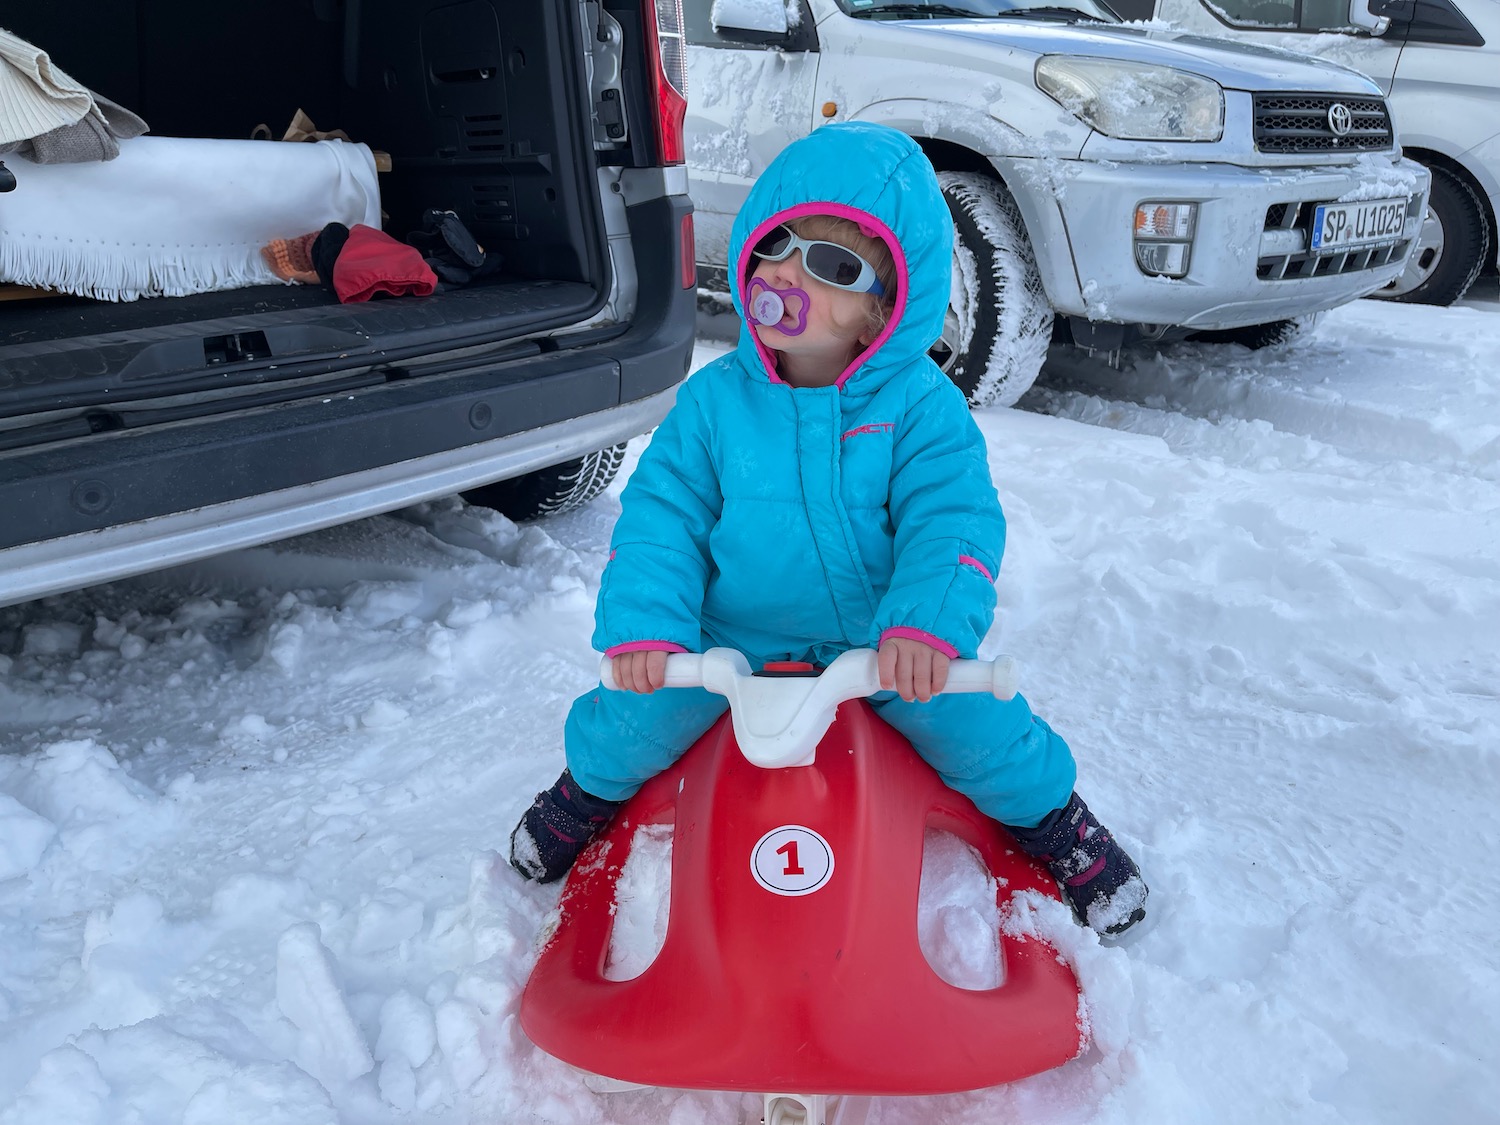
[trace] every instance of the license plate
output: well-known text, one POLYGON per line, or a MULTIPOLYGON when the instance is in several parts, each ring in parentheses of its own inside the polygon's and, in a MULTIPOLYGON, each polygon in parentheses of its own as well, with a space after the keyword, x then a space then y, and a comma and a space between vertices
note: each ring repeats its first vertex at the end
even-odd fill
POLYGON ((1377 200, 1319 205, 1315 208, 1311 243, 1311 250, 1316 253, 1333 253, 1366 246, 1395 243, 1404 232, 1408 200, 1400 199, 1377 200))

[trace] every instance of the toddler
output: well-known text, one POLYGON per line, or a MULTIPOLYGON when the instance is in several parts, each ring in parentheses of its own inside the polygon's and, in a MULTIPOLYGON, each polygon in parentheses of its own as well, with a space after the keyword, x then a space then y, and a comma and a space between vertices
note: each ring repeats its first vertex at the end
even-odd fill
POLYGON ((627 483, 598 599, 594 645, 611 660, 619 692, 595 688, 574 701, 565 726, 566 771, 527 810, 512 836, 512 863, 527 879, 559 879, 622 802, 683 754, 725 711, 725 698, 701 689, 663 690, 666 654, 722 646, 742 651, 756 669, 770 661, 809 661, 822 667, 851 647, 876 647, 883 690, 870 703, 950 785, 1007 828, 1024 850, 1045 860, 1080 920, 1102 933, 1118 934, 1143 918, 1147 889, 1134 863, 1073 790, 1076 771, 1070 749, 1018 696, 1005 702, 982 694, 940 695, 951 658, 973 658, 992 622, 1005 527, 982 436, 959 391, 927 356, 949 303, 954 228, 932 166, 911 138, 881 125, 826 125, 786 148, 755 184, 733 227, 730 248, 735 308, 745 319, 736 350, 704 366, 685 383, 627 483))

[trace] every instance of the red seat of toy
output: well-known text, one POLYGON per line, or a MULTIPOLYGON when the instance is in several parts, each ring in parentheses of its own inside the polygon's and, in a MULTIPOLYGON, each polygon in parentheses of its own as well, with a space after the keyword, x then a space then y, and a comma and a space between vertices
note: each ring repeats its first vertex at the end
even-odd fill
POLYGON ((1082 1046, 1077 980, 1050 945, 1002 936, 1003 984, 976 992, 949 985, 930 967, 918 943, 918 894, 926 828, 952 832, 973 846, 1000 883, 1001 901, 1023 888, 1058 896, 1052 878, 963 796, 947 788, 901 737, 861 700, 841 706, 811 766, 761 770, 739 754, 727 715, 672 768, 648 782, 582 856, 563 889, 559 924, 540 956, 521 999, 521 1026, 538 1047, 585 1070, 629 1082, 680 1088, 879 1095, 953 1092, 995 1085, 1055 1067, 1076 1056, 1082 1046), (639 825, 674 822, 671 908, 662 950, 640 976, 623 982, 605 979, 617 879, 639 825))

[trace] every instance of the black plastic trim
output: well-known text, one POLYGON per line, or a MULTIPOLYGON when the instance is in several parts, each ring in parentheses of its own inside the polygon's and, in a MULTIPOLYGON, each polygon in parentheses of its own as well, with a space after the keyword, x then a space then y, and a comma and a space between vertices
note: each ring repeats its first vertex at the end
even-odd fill
POLYGON ((1487 41, 1451 0, 1416 0, 1410 22, 1406 27, 1405 36, 1408 42, 1422 42, 1466 46, 1483 47, 1487 41))

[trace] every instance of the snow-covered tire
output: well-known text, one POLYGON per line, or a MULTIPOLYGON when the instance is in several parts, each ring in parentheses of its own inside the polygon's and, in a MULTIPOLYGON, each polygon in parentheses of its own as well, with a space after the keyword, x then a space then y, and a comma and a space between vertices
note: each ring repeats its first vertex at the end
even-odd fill
POLYGON ((1036 379, 1046 355, 1054 318, 1019 210, 1006 188, 996 179, 976 172, 941 172, 938 179, 954 221, 956 233, 950 304, 942 337, 929 354, 961 390, 972 407, 1014 404, 1036 379))
POLYGON ((624 460, 626 445, 622 443, 578 458, 464 492, 463 499, 474 504, 495 509, 517 523, 568 512, 594 499, 612 482, 624 460))
POLYGON ((1410 303, 1447 306, 1462 298, 1473 283, 1487 259, 1490 237, 1485 211, 1476 193, 1467 183, 1441 167, 1430 166, 1432 180, 1430 197, 1417 247, 1413 250, 1406 271, 1372 296, 1410 303))
POLYGON ((1311 331, 1321 317, 1320 312, 1297 317, 1230 329, 1201 331, 1193 334, 1192 339, 1200 342, 1237 344, 1253 350, 1289 343, 1302 337, 1311 331))

